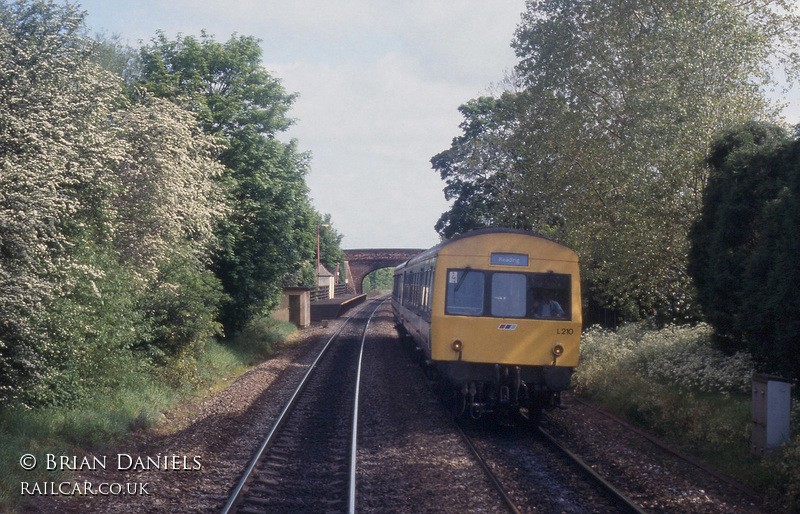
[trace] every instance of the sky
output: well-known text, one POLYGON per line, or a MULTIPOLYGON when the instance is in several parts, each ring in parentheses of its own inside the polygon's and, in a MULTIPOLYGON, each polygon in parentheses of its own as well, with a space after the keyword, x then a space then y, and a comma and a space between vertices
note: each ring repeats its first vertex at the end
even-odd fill
POLYGON ((280 139, 296 138, 300 151, 311 152, 311 168, 306 180, 314 207, 322 214, 331 214, 333 227, 344 236, 342 248, 427 248, 440 242, 433 226, 448 206, 443 194, 444 183, 429 162, 434 155, 449 148, 452 139, 460 134, 458 107, 473 98, 492 93, 517 62, 510 44, 526 0, 224 0, 78 0, 93 33, 116 34, 133 46, 148 42, 160 29, 172 40, 177 34, 198 35, 203 29, 222 43, 235 34, 258 37, 262 42, 264 68, 281 80, 286 91, 299 94, 289 115, 297 121, 280 139))
MULTIPOLYGON (((262 42, 264 68, 280 79, 288 92, 299 95, 289 115, 297 121, 280 139, 297 139, 300 151, 311 152, 311 169, 306 179, 314 207, 322 214, 331 214, 333 227, 344 236, 342 248, 429 248, 440 241, 433 227, 448 205, 443 196, 444 183, 430 164, 431 157, 449 148, 452 139, 460 134, 458 107, 473 98, 498 92, 498 86, 518 62, 510 45, 526 0, 260 0, 76 0, 88 14, 86 21, 93 32, 118 35, 133 46, 148 42, 160 29, 172 40, 179 34, 199 35, 203 29, 222 43, 235 34, 258 37, 262 42)), ((800 123, 800 92, 796 89, 790 93, 789 122, 800 123)))

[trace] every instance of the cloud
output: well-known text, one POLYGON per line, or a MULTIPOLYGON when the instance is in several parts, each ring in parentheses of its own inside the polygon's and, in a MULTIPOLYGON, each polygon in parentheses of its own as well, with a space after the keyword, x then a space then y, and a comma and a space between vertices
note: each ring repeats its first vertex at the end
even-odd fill
MULTIPOLYGON (((499 81, 515 61, 509 45, 521 9, 508 16, 502 31, 486 20, 495 19, 488 13, 453 9, 436 2, 412 2, 409 6, 386 8, 349 22, 359 25, 358 38, 376 37, 373 45, 356 42, 356 36, 349 37, 334 20, 315 37, 315 44, 328 45, 326 51, 334 54, 323 59, 308 58, 295 62, 268 61, 267 67, 283 79, 287 89, 300 95, 291 114, 300 120, 289 135, 298 139, 301 148, 312 151, 312 172, 308 179, 315 205, 321 212, 331 212, 336 228, 345 234, 345 246, 430 246, 438 242, 433 226, 447 206, 442 193, 443 184, 429 162, 433 155, 448 148, 461 120, 457 107, 471 98, 483 94, 492 81, 499 81), (486 34, 497 29, 492 38, 486 34)), ((350 19, 346 10, 330 15, 340 21, 350 19)), ((486 8, 488 2, 464 2, 486 8)), ((312 19, 302 22, 316 27, 312 19)), ((352 9, 361 2, 349 2, 352 9)), ((319 56, 317 51, 305 55, 319 56)))
POLYGON ((300 93, 290 115, 299 121, 283 138, 297 138, 300 149, 312 152, 311 171, 307 179, 315 206, 320 212, 332 214, 334 226, 345 235, 344 246, 430 246, 438 241, 432 226, 447 207, 438 175, 431 168, 429 158, 448 147, 459 131, 458 106, 483 93, 516 63, 510 43, 525 5, 525 0, 408 0, 401 2, 394 0, 230 0, 223 2, 204 0, 119 0, 113 4, 96 0, 85 2, 90 23, 132 41, 149 39, 161 28, 170 38, 179 33, 196 36, 203 28, 221 42, 234 33, 261 38, 264 66, 282 80, 287 91, 300 93))
POLYGON ((299 84, 318 84, 301 91, 292 113, 300 120, 287 136, 298 138, 301 149, 312 151, 312 174, 307 178, 317 210, 331 213, 338 230, 345 234, 345 244, 349 246, 429 246, 437 242, 433 224, 447 207, 442 194, 443 185, 429 163, 430 157, 447 147, 458 129, 459 117, 456 107, 473 93, 468 89, 454 90, 450 85, 426 79, 411 62, 399 53, 391 53, 369 66, 317 64, 304 63, 277 67, 276 71, 290 91, 299 84))

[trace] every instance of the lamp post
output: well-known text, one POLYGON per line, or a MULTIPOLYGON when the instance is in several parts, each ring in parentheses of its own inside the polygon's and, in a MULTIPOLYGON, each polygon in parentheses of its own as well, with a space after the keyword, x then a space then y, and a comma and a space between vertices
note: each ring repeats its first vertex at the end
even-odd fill
POLYGON ((320 261, 320 227, 330 227, 330 224, 317 224, 317 258, 316 277, 317 275, 316 289, 319 290, 319 281, 320 273, 319 275, 320 261))

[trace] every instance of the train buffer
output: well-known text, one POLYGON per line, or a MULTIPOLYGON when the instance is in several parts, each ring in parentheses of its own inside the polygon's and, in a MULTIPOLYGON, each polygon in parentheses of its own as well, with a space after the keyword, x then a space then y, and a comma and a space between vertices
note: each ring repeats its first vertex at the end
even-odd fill
POLYGON ((312 303, 310 307, 311 311, 311 321, 317 321, 336 318, 351 308, 362 303, 366 300, 366 294, 346 294, 330 299, 320 300, 312 303))

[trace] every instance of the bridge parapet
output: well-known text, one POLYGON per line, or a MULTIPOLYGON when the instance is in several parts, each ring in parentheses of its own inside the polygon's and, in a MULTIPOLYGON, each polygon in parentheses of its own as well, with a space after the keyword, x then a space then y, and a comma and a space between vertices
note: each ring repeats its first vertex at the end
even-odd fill
POLYGON ((388 267, 394 267, 424 251, 426 249, 349 249, 351 250, 343 250, 347 257, 349 267, 356 293, 362 293, 362 283, 364 278, 370 273, 375 270, 388 267))

